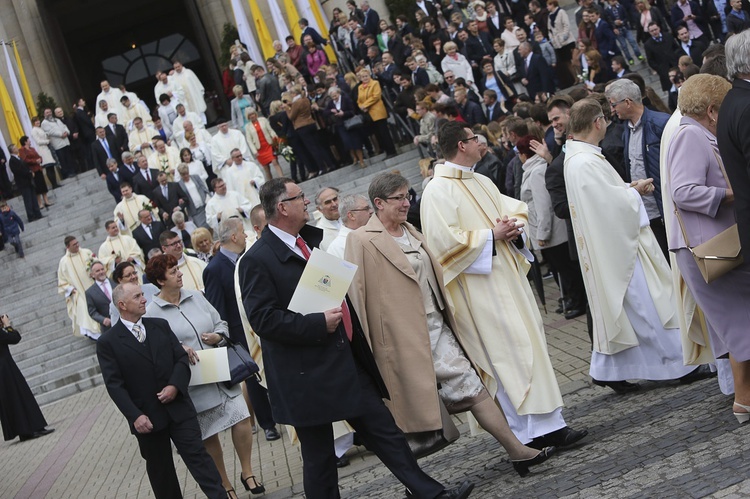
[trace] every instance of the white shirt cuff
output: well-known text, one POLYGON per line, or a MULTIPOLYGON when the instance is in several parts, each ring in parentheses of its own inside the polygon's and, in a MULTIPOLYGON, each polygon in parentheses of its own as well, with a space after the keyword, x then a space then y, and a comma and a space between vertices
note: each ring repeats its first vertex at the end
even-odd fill
POLYGON ((535 258, 533 254, 529 249, 527 243, 527 235, 525 232, 521 232, 521 237, 524 242, 524 246, 520 249, 515 246, 511 241, 507 242, 508 246, 514 251, 524 256, 529 262, 534 262, 535 258))
POLYGON ((475 261, 464 270, 464 273, 469 274, 477 274, 486 275, 491 273, 492 267, 492 256, 493 242, 492 231, 489 231, 487 240, 482 251, 475 261))

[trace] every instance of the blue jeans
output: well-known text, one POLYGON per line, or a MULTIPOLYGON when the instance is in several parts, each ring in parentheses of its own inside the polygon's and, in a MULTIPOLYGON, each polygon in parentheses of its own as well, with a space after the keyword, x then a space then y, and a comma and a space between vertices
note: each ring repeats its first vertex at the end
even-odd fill
POLYGON ((628 60, 632 59, 628 46, 628 42, 631 45, 635 54, 635 57, 639 57, 641 54, 639 47, 632 31, 624 28, 619 28, 619 35, 616 35, 617 40, 622 49, 624 55, 627 61, 628 60))
POLYGON ((20 234, 18 235, 8 236, 7 238, 9 243, 15 248, 16 252, 20 257, 24 257, 23 245, 20 239, 20 234))

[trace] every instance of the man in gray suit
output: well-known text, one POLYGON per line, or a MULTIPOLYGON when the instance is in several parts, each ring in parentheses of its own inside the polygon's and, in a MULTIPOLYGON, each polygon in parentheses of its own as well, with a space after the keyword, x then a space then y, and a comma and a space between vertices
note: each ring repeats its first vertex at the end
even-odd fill
POLYGON ((106 276, 106 270, 103 264, 96 260, 91 266, 90 275, 94 280, 94 284, 88 288, 85 292, 89 315, 98 323, 101 325, 101 331, 104 332, 112 326, 109 309, 112 300, 112 294, 116 284, 106 276))
POLYGON ((190 175, 188 164, 181 163, 177 168, 178 173, 180 176, 179 185, 188 196, 188 201, 187 212, 196 227, 209 227, 206 220, 205 207, 206 209, 206 201, 209 191, 204 181, 197 175, 190 175))

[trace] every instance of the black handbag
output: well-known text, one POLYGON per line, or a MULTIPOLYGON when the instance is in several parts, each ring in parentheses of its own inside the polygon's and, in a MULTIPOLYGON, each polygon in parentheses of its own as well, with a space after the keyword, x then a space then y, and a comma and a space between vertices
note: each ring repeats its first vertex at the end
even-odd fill
POLYGON ((226 342, 230 375, 230 380, 224 382, 225 386, 230 388, 254 376, 258 377, 259 367, 255 362, 247 350, 243 345, 233 342, 227 336, 222 335, 226 342))
POLYGON ((442 427, 440 430, 410 433, 404 434, 411 451, 417 460, 418 459, 433 454, 443 449, 458 439, 460 434, 452 420, 450 415, 441 399, 440 408, 442 427))
POLYGON ((343 124, 344 128, 348 131, 356 129, 361 127, 366 124, 366 120, 363 114, 358 114, 344 121, 343 124))

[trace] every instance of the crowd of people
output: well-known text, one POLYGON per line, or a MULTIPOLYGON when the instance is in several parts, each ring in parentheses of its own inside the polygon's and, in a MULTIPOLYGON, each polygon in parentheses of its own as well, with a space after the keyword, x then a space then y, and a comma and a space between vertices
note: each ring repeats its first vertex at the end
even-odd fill
MULTIPOLYGON (((750 292, 750 263, 742 263, 741 242, 750 247, 750 182, 748 178, 750 3, 709 0, 581 2, 573 17, 556 2, 416 1, 411 14, 388 23, 364 1, 335 9, 327 40, 300 18, 301 39, 274 43, 275 56, 254 62, 240 44, 233 46, 224 89, 231 99, 231 120, 220 119, 215 136, 207 132, 202 83, 177 60, 172 71, 157 74, 156 109, 150 110, 136 95, 102 80, 94 117, 81 99, 72 118, 50 108, 34 124, 34 149, 26 136, 10 148, 9 166, 31 222, 49 205, 45 188, 57 186, 57 162, 63 180, 81 170, 76 161, 97 169, 116 203, 98 252, 83 248, 69 235, 58 270, 58 290, 65 298, 74 333, 94 339, 108 391, 136 434, 157 498, 179 490, 168 442, 172 439, 199 485, 210 498, 234 494, 217 433, 229 429, 242 466, 240 481, 253 494, 264 491, 252 468, 252 414, 268 440, 280 438, 275 424, 293 425, 302 450, 306 497, 338 498, 336 467, 346 466, 352 435, 374 452, 415 497, 466 498, 474 486, 467 481, 449 489, 425 474, 415 460, 418 437, 445 430, 444 413, 469 412, 506 450, 519 475, 585 438, 589 432, 568 426, 536 302, 526 275, 532 262, 544 261, 561 289, 558 312, 568 319, 586 315, 592 350, 591 382, 623 394, 639 391, 638 379, 692 382, 714 375, 708 363, 718 368, 721 391, 734 395, 733 412, 740 423, 750 420, 750 352, 744 329, 750 292), (420 163, 425 183, 420 197, 397 172, 382 173, 371 182, 367 196, 347 194, 331 184, 308 198, 298 183, 351 162, 366 168, 365 153, 397 154, 389 123, 400 124, 430 157, 420 163), (319 248, 359 266, 349 294, 339 308, 305 316, 287 308, 312 249, 319 248), (254 377, 239 385, 187 386, 187 366, 200 360, 200 351, 229 342, 242 345, 263 365, 265 388, 254 377), (630 68, 643 61, 659 79, 667 103, 630 68), (131 351, 158 347, 165 371, 156 379, 147 377, 152 359, 131 351), (332 65, 322 47, 331 43, 342 60, 332 65), (291 165, 291 178, 283 177, 279 157, 291 165), (76 150, 70 140, 88 142, 76 150)), ((21 218, 5 204, 0 206, 1 234, 23 255, 21 218)))

